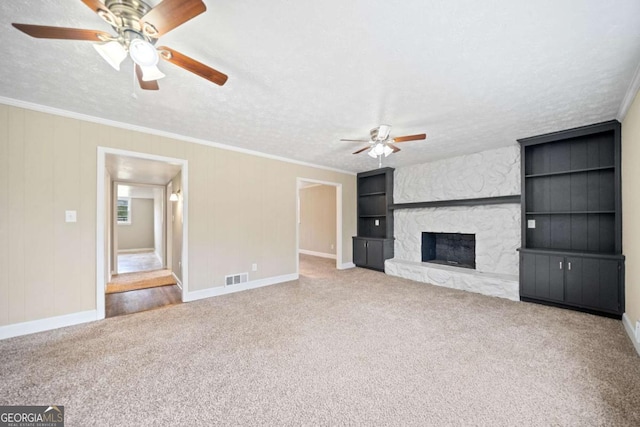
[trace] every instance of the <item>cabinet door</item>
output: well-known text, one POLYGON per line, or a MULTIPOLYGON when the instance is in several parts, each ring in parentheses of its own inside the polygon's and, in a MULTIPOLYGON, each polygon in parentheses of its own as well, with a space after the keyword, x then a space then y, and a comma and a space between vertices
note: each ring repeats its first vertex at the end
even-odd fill
POLYGON ((353 240, 353 260, 354 264, 359 266, 363 266, 367 265, 367 244, 366 246, 367 241, 365 239, 355 238, 353 240))
POLYGON ((384 268, 383 246, 383 242, 379 240, 369 240, 367 243, 367 265, 371 267, 376 269, 383 270, 384 268))
POLYGON ((522 254, 522 277, 521 292, 523 296, 558 301, 562 302, 564 299, 564 258, 560 256, 553 256, 537 254, 522 254))
POLYGON ((567 302, 585 307, 616 313, 620 311, 620 278, 619 261, 607 259, 567 257, 567 302))

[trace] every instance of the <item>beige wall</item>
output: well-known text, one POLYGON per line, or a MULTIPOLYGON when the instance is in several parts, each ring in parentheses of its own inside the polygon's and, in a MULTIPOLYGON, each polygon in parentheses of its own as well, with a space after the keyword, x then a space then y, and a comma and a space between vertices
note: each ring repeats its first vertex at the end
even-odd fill
POLYGON ((154 200, 143 198, 131 198, 131 224, 118 224, 117 228, 118 236, 118 251, 126 250, 148 248, 154 249, 154 200))
POLYGON ((336 190, 335 186, 321 185, 301 188, 299 192, 300 206, 299 245, 301 250, 305 250, 327 254, 336 254, 335 243, 336 245, 336 190))
POLYGON ((258 272, 250 272, 250 280, 296 273, 296 177, 343 183, 343 264, 351 261, 351 236, 355 234, 355 176, 241 153, 0 104, 0 325, 4 325, 96 309, 96 247, 97 147, 102 146, 184 159, 188 160, 189 200, 189 290, 200 290, 222 285, 226 274, 251 271, 251 263, 258 263, 258 272), (64 223, 64 210, 78 210, 78 223, 64 223))
POLYGON ((634 329, 636 322, 640 319, 640 192, 637 187, 640 182, 640 96, 636 96, 635 100, 629 110, 622 124, 622 192, 623 214, 623 252, 626 257, 625 266, 626 273, 625 286, 625 311, 634 329))

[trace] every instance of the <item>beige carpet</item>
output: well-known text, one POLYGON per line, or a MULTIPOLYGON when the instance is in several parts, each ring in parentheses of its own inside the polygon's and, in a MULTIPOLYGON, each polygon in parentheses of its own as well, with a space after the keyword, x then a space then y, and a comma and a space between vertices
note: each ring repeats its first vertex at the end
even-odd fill
POLYGON ((157 287, 161 286, 174 285, 177 283, 171 271, 166 269, 142 272, 118 274, 113 276, 111 281, 107 285, 105 293, 108 294, 124 292, 135 290, 157 287))
POLYGON ((335 261, 304 257, 301 267, 305 275, 297 281, 24 337, 0 341, 0 405, 65 405, 68 426, 111 425, 143 426, 154 425, 377 425, 596 426, 640 426, 640 362, 619 321, 576 312, 488 297, 413 282, 362 269, 334 271, 335 261))

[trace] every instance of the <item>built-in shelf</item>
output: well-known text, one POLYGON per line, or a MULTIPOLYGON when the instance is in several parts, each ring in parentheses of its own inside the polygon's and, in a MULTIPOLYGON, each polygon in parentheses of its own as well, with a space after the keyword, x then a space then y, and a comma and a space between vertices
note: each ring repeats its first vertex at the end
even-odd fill
POLYGON ((379 192, 373 192, 362 194, 357 195, 360 197, 378 196, 381 195, 386 195, 386 193, 385 191, 381 191, 379 192))
POLYGON ((526 212, 527 215, 561 215, 584 214, 614 214, 617 212, 610 210, 607 210, 603 211, 581 211, 559 212, 526 212))
POLYGON ((545 173, 533 174, 525 175, 525 178, 529 178, 544 177, 560 175, 571 174, 581 173, 594 171, 611 170, 615 170, 614 166, 605 166, 601 167, 597 167, 580 169, 569 170, 545 173))
POLYGON ((519 140, 521 148, 522 216, 522 246, 520 250, 520 297, 523 301, 554 305, 619 318, 624 311, 624 257, 622 253, 621 184, 621 125, 616 120, 519 140))
POLYGON ((474 206, 498 204, 519 204, 521 201, 521 195, 511 195, 509 196, 502 196, 482 198, 467 199, 447 200, 432 201, 394 204, 390 206, 390 209, 407 209, 440 207, 459 206, 474 206))

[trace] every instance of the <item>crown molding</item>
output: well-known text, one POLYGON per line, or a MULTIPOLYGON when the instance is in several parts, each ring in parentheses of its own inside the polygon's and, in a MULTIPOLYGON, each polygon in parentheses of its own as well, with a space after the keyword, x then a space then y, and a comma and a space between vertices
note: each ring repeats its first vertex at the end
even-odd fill
POLYGON ((11 98, 0 96, 0 104, 61 116, 99 124, 134 131, 183 141, 241 153, 283 162, 355 176, 355 172, 343 170, 326 166, 314 164, 252 150, 237 147, 226 144, 220 143, 155 129, 107 119, 48 106, 11 98))

